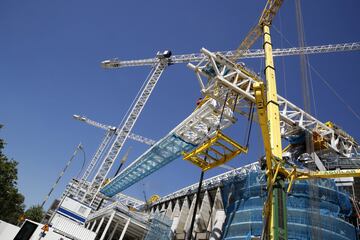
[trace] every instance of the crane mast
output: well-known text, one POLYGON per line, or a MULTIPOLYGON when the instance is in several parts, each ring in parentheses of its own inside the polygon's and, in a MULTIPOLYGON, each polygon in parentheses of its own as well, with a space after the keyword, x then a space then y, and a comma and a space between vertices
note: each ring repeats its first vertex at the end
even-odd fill
MULTIPOLYGON (((97 163, 101 157, 103 155, 104 151, 109 144, 114 134, 112 131, 106 131, 105 135, 100 145, 89 164, 87 168, 82 176, 80 180, 82 185, 86 182, 97 163)), ((82 187, 78 188, 81 189, 81 188, 82 187)))
POLYGON ((165 51, 164 54, 157 54, 159 60, 152 70, 152 71, 142 91, 136 100, 133 106, 126 119, 122 125, 118 127, 117 135, 114 141, 104 159, 99 169, 90 185, 89 189, 84 196, 83 200, 87 203, 91 203, 96 195, 103 184, 105 179, 120 151, 123 145, 134 125, 147 101, 160 77, 164 70, 169 64, 169 57, 171 56, 171 52, 165 51))

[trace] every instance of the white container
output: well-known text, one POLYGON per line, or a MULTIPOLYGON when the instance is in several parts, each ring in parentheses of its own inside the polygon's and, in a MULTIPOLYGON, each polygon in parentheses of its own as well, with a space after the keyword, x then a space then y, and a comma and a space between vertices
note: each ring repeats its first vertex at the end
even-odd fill
POLYGON ((3 240, 13 240, 16 235, 18 232, 20 228, 21 227, 16 226, 6 222, 0 220, 0 239, 3 240))
POLYGON ((61 203, 61 204, 57 210, 57 213, 61 215, 65 216, 71 219, 76 222, 78 222, 82 224, 84 224, 86 219, 90 213, 92 209, 88 206, 76 200, 69 197, 65 197, 65 198, 61 203))

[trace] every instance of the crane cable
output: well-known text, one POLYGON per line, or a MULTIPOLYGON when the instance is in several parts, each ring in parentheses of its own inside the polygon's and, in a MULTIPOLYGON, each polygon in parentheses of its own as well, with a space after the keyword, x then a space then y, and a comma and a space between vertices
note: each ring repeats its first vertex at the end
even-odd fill
MULTIPOLYGON (((63 176, 70 165, 77 154, 79 150, 83 150, 81 143, 76 147, 76 148, 71 157, 66 164, 64 168, 59 175, 55 182, 52 186, 49 192, 46 196, 41 205, 41 207, 44 207, 45 204, 52 193, 63 176)), ((83 169, 85 162, 85 156, 84 159, 82 167, 79 173, 80 174, 83 169)))
POLYGON ((254 112, 255 108, 253 103, 251 103, 250 106, 248 120, 246 130, 245 141, 245 145, 244 145, 247 149, 249 146, 250 137, 251 133, 253 120, 254 112))
MULTIPOLYGON (((308 57, 304 54, 300 54, 301 75, 304 106, 305 112, 311 113, 310 95, 312 95, 313 102, 315 110, 315 104, 314 93, 310 94, 310 89, 313 90, 312 82, 311 82, 308 65, 309 63, 308 57)), ((302 10, 301 0, 296 0, 295 3, 296 19, 298 34, 298 39, 299 47, 305 47, 305 33, 302 10)), ((310 197, 309 202, 309 206, 306 212, 307 217, 311 225, 315 226, 320 225, 320 213, 319 202, 310 197)), ((305 132, 305 145, 306 147, 305 152, 312 154, 314 151, 314 144, 312 134, 308 132, 305 132)), ((309 194, 312 196, 319 196, 319 191, 318 186, 316 180, 308 180, 309 188, 309 194)), ((322 239, 321 232, 316 228, 312 228, 309 232, 311 238, 316 239, 322 239)))

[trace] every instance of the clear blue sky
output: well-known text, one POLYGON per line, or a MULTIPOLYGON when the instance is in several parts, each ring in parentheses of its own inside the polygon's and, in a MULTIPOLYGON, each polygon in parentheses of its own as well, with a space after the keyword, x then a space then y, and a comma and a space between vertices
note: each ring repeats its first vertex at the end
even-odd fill
MULTIPOLYGON (((117 126, 125 113, 150 69, 145 67, 110 70, 103 70, 99 64, 102 60, 117 57, 121 59, 137 59, 153 57, 158 50, 170 49, 175 54, 198 52, 202 46, 212 50, 222 50, 235 49, 258 18, 264 5, 264 1, 110 1, 47 1, 43 0, 29 1, 14 1, 6 0, 0 2, 0 70, 1 86, 0 123, 5 125, 0 134, 7 141, 6 154, 19 162, 19 189, 24 194, 27 207, 41 202, 79 142, 84 144, 88 162, 103 137, 103 131, 73 120, 71 114, 82 114, 99 121, 117 126)), ((184 65, 169 66, 160 80, 136 125, 133 132, 158 140, 191 113, 200 94, 195 74, 184 65)), ((303 12, 307 45, 313 45, 359 41, 358 12, 360 1, 350 1, 303 1, 303 12)), ((309 56, 311 63, 355 111, 360 112, 359 84, 360 52, 348 52, 309 56)), ((164 195, 198 181, 199 170, 192 165, 179 159, 127 190, 128 194, 143 199, 143 188, 149 196, 155 193, 164 195)), ((332 120, 360 140, 360 123, 321 81, 318 76, 312 73, 316 102, 316 116, 323 121, 332 120)), ((285 57, 284 66, 280 58, 276 60, 279 93, 298 105, 302 107, 299 57, 285 57)), ((282 44, 278 33, 273 30, 273 44, 275 48, 297 46, 297 37, 294 2, 286 0, 274 24, 290 42, 291 46, 284 40, 282 44)), ((263 153, 259 128, 253 128, 250 153, 232 161, 230 165, 237 166, 257 160, 263 153)), ((82 159, 77 158, 58 186, 52 198, 59 195, 70 178, 76 176, 81 167, 82 159)), ((147 146, 128 140, 124 149, 133 146, 127 165, 145 150, 147 146)), ((243 139, 245 126, 238 125, 231 128, 230 136, 236 139, 243 139)), ((259 72, 261 65, 260 59, 245 62, 259 72)), ((209 177, 224 171, 217 168, 205 174, 209 177)), ((255 47, 261 47, 260 40, 255 47)))

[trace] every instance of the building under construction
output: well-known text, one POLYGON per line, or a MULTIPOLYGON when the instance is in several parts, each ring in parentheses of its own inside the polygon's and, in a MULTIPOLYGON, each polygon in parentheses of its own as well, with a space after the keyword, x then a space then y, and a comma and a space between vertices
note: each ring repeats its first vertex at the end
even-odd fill
MULTIPOLYGON (((266 176, 257 163, 235 169, 203 181, 199 204, 197 206, 196 216, 192 233, 193 239, 260 239, 263 227, 263 206, 267 196, 266 187, 266 176)), ((146 204, 139 205, 129 202, 116 202, 90 215, 85 226, 98 234, 97 239, 118 239, 123 234, 128 239, 187 239, 195 207, 198 184, 194 184, 163 197, 139 212, 129 208, 133 206, 142 209, 146 204)), ((321 180, 303 181, 295 183, 292 192, 288 195, 287 208, 288 239, 357 239, 357 213, 351 202, 350 194, 337 186, 334 180, 323 179, 321 180)))

